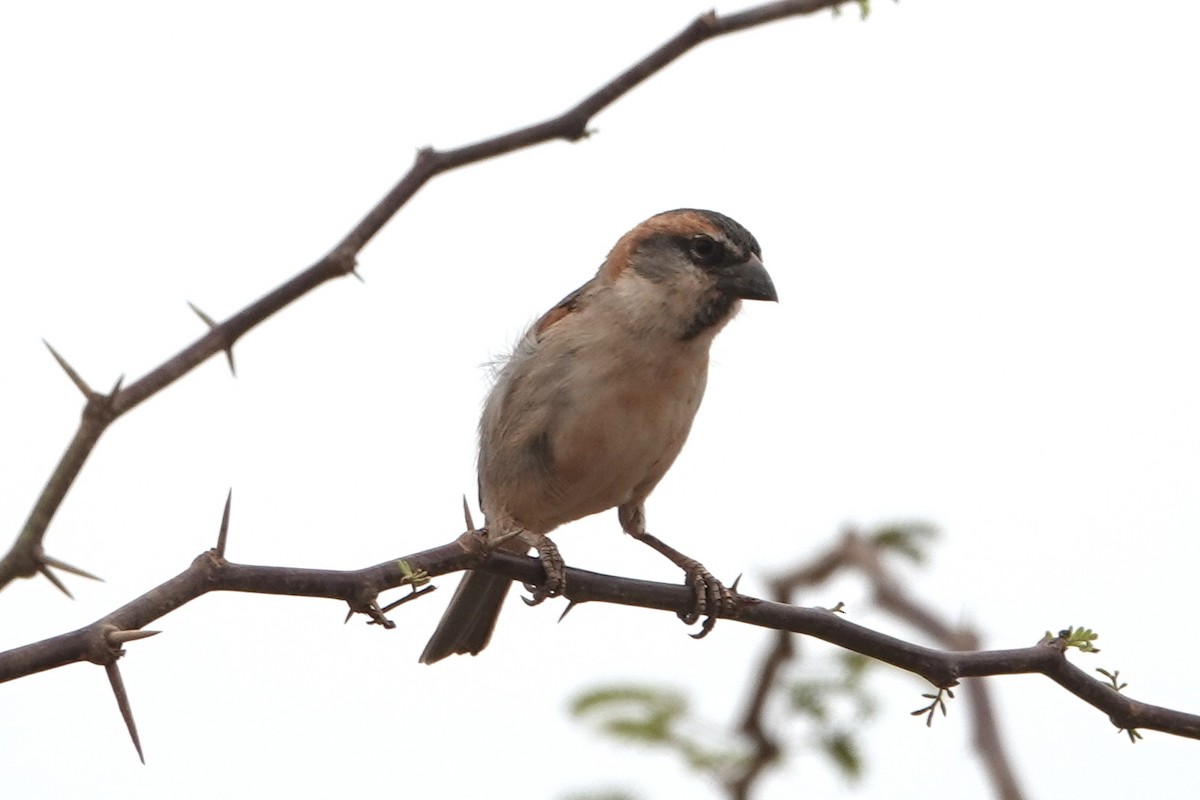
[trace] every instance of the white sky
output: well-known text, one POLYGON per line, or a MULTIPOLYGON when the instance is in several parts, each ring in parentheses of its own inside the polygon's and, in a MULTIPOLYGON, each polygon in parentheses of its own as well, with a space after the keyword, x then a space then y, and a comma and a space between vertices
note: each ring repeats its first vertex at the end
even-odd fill
MULTIPOLYGON (((880 1, 866 24, 854 9, 786 22, 703 45, 594 120, 599 134, 579 144, 554 143, 435 179, 361 255, 363 277, 326 286, 250 334, 237 348, 238 379, 215 359, 116 424, 101 442, 50 530, 48 552, 105 576, 104 585, 68 578, 76 603, 39 581, 22 581, 0 595, 0 650, 82 626, 173 575, 214 542, 224 492, 235 489, 230 558, 246 563, 355 568, 448 541, 461 530, 460 494, 473 491, 474 432, 489 361, 544 309, 590 276, 618 235, 651 213, 686 204, 731 214, 759 237, 782 302, 750 305, 717 342, 707 402, 683 456, 649 503, 651 530, 755 594, 768 575, 817 551, 845 524, 928 518, 945 531, 930 568, 912 575, 919 594, 949 618, 977 624, 993 647, 1023 646, 1070 623, 1100 630, 1100 656, 1072 656, 1084 668, 1118 669, 1137 699, 1200 712, 1191 626, 1200 524, 1200 316, 1197 312, 1197 6, 1193 3, 880 1)), ((521 0, 502 4, 7 3, 0 11, 0 88, 5 116, 0 162, 0 246, 8 265, 0 306, 5 395, 0 422, 0 529, 7 547, 74 429, 82 401, 38 341, 45 336, 98 388, 141 375, 203 331, 185 300, 222 319, 318 258, 402 175, 420 145, 456 146, 555 115, 676 32, 704 6, 685 2, 567 4, 521 0)), ((0 687, 0 783, 12 798, 391 795, 548 797, 614 785, 660 799, 708 789, 668 757, 601 742, 565 717, 565 702, 579 688, 629 678, 686 688, 714 725, 734 720, 766 633, 726 622, 699 644, 668 614, 585 606, 556 626, 560 606, 510 607, 487 654, 422 668, 415 661, 450 592, 400 610, 395 632, 342 623, 343 607, 324 601, 210 595, 163 619, 122 663, 149 763, 137 764, 100 668, 76 665, 0 687)), ((1151 733, 1135 748, 1096 711, 1037 676, 994 682, 1014 763, 1032 797, 1169 795, 1194 787, 1196 744, 1151 733)), ((962 703, 930 731, 908 716, 925 687, 901 676, 878 681, 882 709, 869 733, 863 797, 988 797, 962 703)), ((566 528, 555 537, 572 565, 673 581, 671 565, 623 536, 607 514, 566 528)), ((850 796, 852 790, 810 754, 770 778, 762 798, 850 796)), ((912 632, 865 609, 861 586, 847 580, 804 602, 850 604, 853 619, 904 637, 912 632)), ((805 675, 820 675, 827 650, 811 645, 805 675)))

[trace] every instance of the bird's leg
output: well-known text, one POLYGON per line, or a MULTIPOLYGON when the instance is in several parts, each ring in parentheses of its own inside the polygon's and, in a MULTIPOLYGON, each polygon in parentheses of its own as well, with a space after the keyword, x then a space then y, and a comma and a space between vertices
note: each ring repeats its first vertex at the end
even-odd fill
POLYGON ((522 542, 535 548, 545 573, 545 581, 537 587, 526 583, 526 588, 532 593, 532 598, 523 598, 528 605, 538 605, 547 598, 559 596, 564 592, 566 579, 564 562, 556 545, 547 536, 534 534, 523 531, 519 537, 522 542))
POLYGON ((714 626, 718 616, 728 616, 734 613, 736 605, 733 593, 705 568, 702 563, 681 553, 647 532, 643 531, 630 534, 665 556, 685 572, 685 582, 693 588, 694 606, 688 611, 678 613, 682 621, 689 626, 705 616, 700 632, 692 638, 704 638, 714 626))
POLYGON ((714 626, 718 616, 733 616, 736 611, 736 601, 733 593, 718 580, 698 561, 679 552, 645 530, 644 506, 640 503, 621 506, 618 510, 619 519, 625 532, 656 550, 685 572, 685 583, 692 588, 694 601, 691 610, 678 612, 683 623, 690 625, 705 617, 700 632, 692 636, 698 639, 707 635, 714 626))

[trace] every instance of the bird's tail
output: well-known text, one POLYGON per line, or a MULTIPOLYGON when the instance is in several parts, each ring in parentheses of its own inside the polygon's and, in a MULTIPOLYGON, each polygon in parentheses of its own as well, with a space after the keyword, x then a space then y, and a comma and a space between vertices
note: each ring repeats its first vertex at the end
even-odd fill
POLYGON ((468 571, 461 581, 448 607, 420 657, 420 663, 432 664, 452 654, 478 654, 489 642, 504 600, 512 581, 504 576, 468 571))

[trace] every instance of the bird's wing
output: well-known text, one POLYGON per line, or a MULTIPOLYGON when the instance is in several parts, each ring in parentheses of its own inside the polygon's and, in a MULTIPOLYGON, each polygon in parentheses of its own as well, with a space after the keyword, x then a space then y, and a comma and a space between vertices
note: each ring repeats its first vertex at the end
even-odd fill
POLYGON ((535 339, 540 340, 551 327, 562 320, 577 312, 582 308, 586 306, 590 289, 596 284, 596 279, 594 278, 571 293, 542 316, 532 328, 532 332, 535 339))

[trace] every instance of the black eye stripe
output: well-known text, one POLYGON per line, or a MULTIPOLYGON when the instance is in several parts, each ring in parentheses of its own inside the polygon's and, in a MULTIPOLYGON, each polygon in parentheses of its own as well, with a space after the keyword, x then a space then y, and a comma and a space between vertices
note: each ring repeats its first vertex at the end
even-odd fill
POLYGON ((678 240, 687 257, 693 264, 706 269, 716 268, 725 265, 742 261, 745 257, 726 242, 706 234, 697 234, 692 236, 678 240))
POLYGON ((696 262, 708 265, 719 263, 726 257, 726 252, 724 247, 721 243, 706 235, 700 234, 692 237, 687 241, 687 246, 690 257, 696 262))

